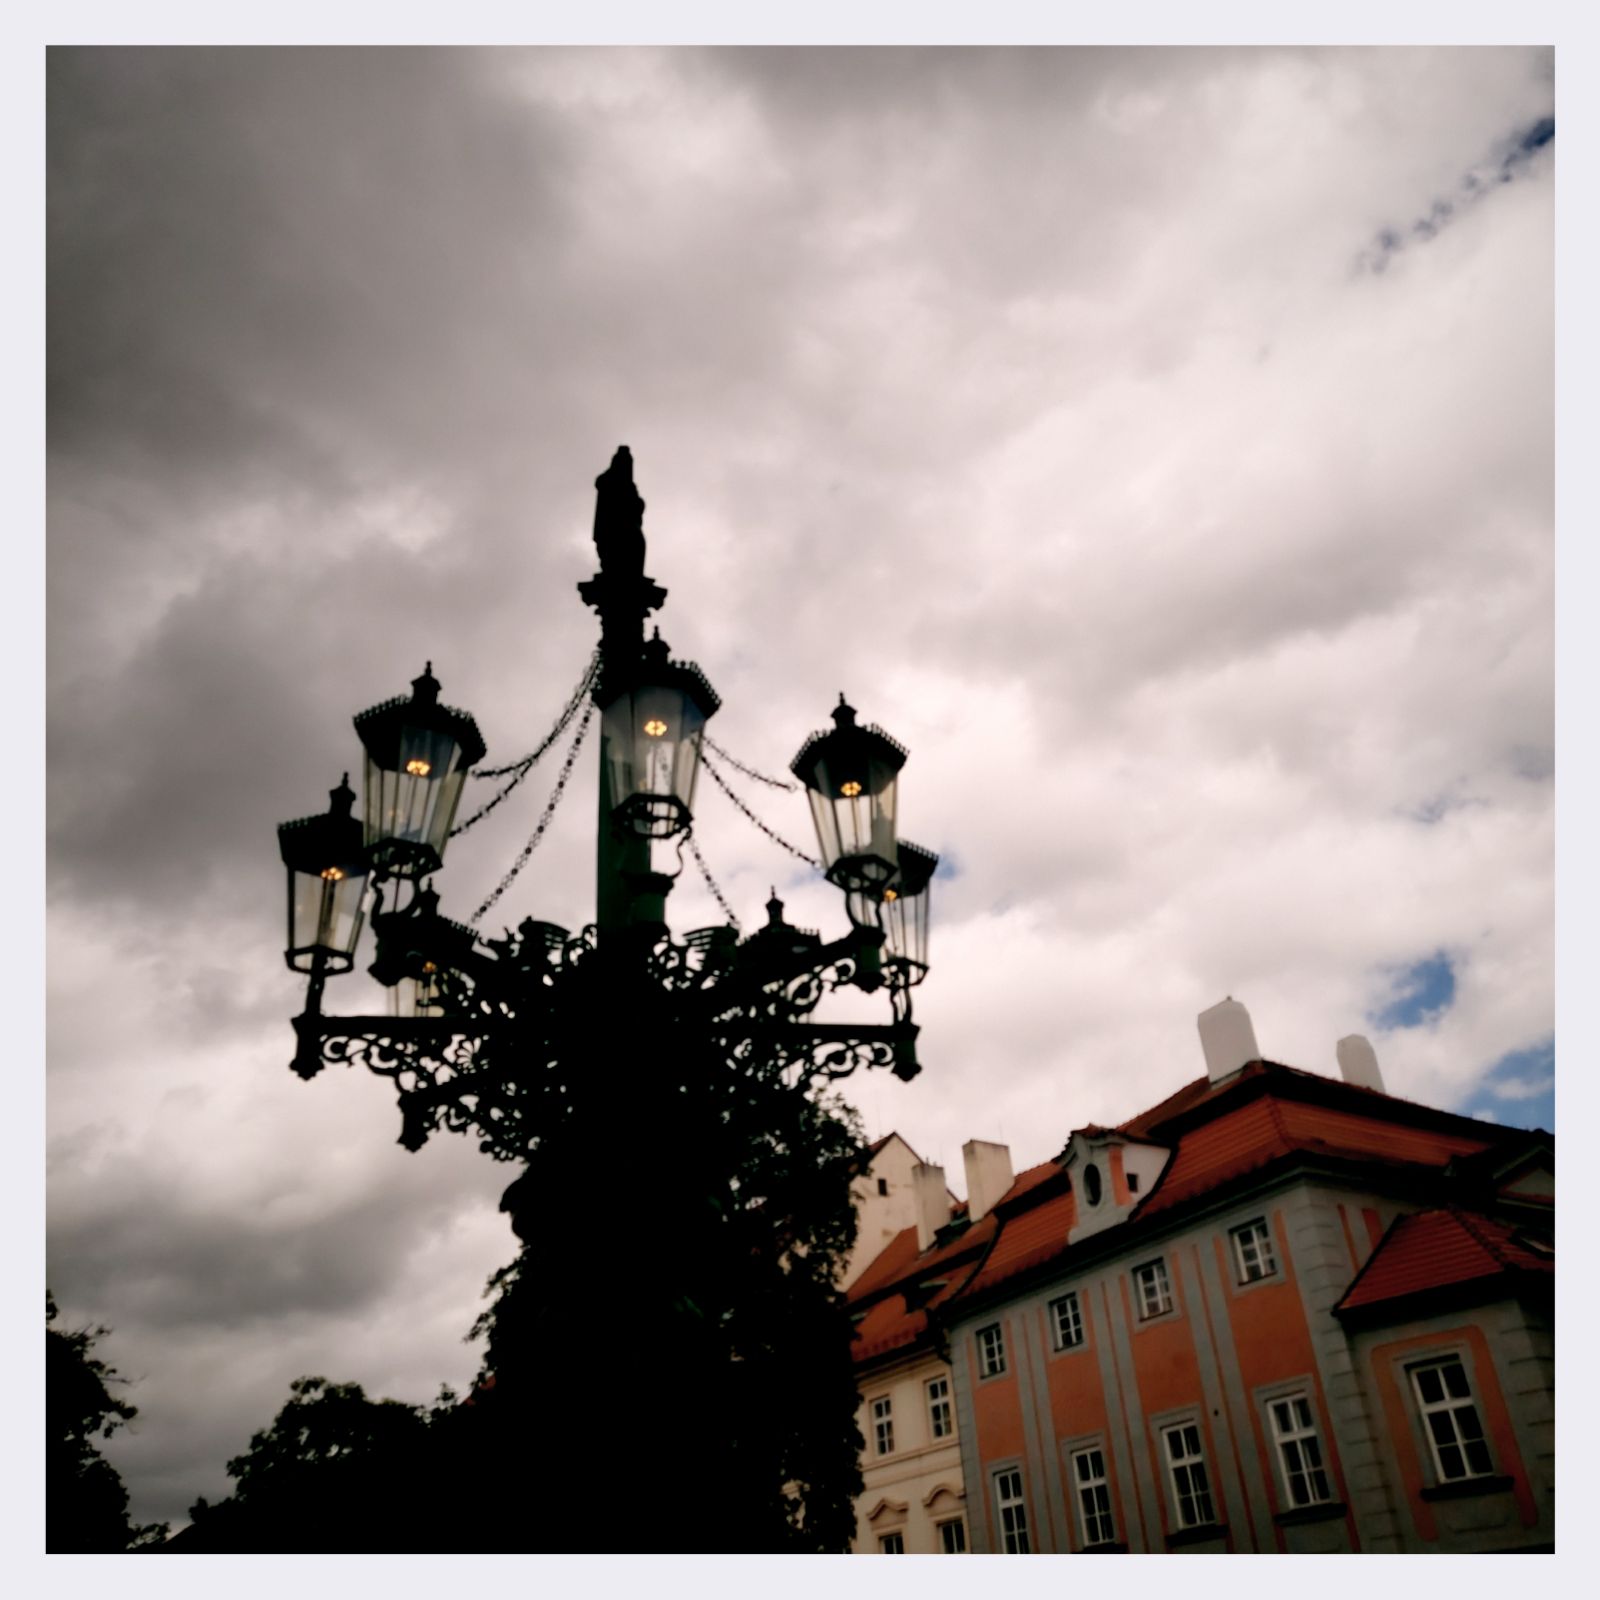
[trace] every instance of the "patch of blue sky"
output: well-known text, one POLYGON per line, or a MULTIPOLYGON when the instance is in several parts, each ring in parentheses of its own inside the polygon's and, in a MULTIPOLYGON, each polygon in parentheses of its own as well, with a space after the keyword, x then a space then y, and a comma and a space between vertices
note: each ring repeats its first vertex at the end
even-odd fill
POLYGON ((1406 226, 1384 225, 1357 260, 1358 268, 1380 275, 1400 251, 1432 239, 1469 207, 1481 201, 1498 186, 1512 182, 1555 139, 1555 117, 1545 116, 1507 136, 1500 145, 1498 160, 1491 159, 1464 173, 1453 196, 1438 196, 1406 226))
POLYGON ((1455 970, 1449 957, 1443 950, 1396 971, 1391 980, 1391 998, 1385 1006, 1369 1015, 1370 1023, 1384 1031, 1428 1025, 1437 1019, 1453 1002, 1456 990, 1455 970))
POLYGON ((1499 1059, 1465 1098, 1459 1108, 1465 1114, 1520 1128, 1540 1128, 1553 1132, 1555 1127, 1554 1037, 1535 1045, 1508 1053, 1499 1059))

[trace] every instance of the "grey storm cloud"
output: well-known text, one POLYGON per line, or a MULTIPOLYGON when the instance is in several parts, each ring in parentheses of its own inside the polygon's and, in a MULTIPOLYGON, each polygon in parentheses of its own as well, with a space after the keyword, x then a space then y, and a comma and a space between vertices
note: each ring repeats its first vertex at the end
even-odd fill
MULTIPOLYGON (((481 1285, 516 1247, 496 1200, 511 1175, 458 1138, 406 1155, 387 1085, 355 1069, 295 1080, 275 824, 316 811, 360 754, 349 719, 433 664, 448 701, 472 710, 499 765, 544 737, 595 645, 574 585, 592 572, 592 480, 624 441, 634 452, 664 635, 723 695, 713 734, 739 761, 777 775, 841 692, 908 746, 903 831, 958 866, 935 883, 932 973, 916 997, 926 1069, 915 1084, 851 1082, 872 1135, 897 1128, 959 1188, 965 1139, 1008 1138, 1019 1168, 1053 1154, 1072 1125, 1126 1118, 1199 1072, 1193 1016, 1227 992, 1247 1001, 1268 1054, 1330 1072, 1337 1036, 1370 1025, 1392 1089, 1447 1106, 1521 1105, 1494 1086, 1542 1084, 1553 1025, 1552 56, 1544 50, 53 49, 48 59, 48 1272, 67 1320, 110 1324, 105 1356, 136 1380, 137 1427, 110 1443, 142 1518, 180 1518, 307 1372, 418 1402, 471 1378, 481 1285), (1388 1026, 1395 977, 1446 951, 1454 981, 1447 1006, 1388 1026)), ((837 896, 701 777, 695 842, 747 929, 776 885, 801 925, 838 928, 837 896)), ((593 744, 547 834, 484 928, 532 915, 576 927, 592 915, 593 744)), ((499 883, 538 821, 565 747, 556 748, 495 814, 451 844, 443 909, 462 919, 499 883)), ((810 851, 805 803, 722 770, 772 830, 810 851)), ((723 917, 689 860, 670 907, 681 930, 723 917)), ((359 975, 329 987, 331 1009, 379 1009, 377 985, 359 975)))

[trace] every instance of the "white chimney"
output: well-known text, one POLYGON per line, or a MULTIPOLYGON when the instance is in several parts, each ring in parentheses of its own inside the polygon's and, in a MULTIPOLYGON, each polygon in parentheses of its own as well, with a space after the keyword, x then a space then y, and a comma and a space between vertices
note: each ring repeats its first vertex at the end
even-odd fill
POLYGON ((1353 1034, 1339 1040, 1336 1045, 1336 1055, 1342 1076, 1346 1082, 1386 1094, 1385 1087, 1374 1048, 1365 1036, 1353 1034))
POLYGON ((975 1222, 985 1216, 1012 1186, 1014 1178, 1009 1147, 1003 1144, 973 1140, 963 1146, 970 1221, 975 1222))
POLYGON ((1209 1079, 1214 1083, 1231 1074, 1249 1062, 1261 1059, 1249 1014, 1244 1005, 1229 997, 1198 1015, 1197 1021, 1209 1079))
POLYGON ((947 1224, 951 1217, 951 1203, 943 1166, 919 1163, 912 1168, 911 1175, 919 1251, 925 1251, 931 1245, 938 1230, 947 1224))

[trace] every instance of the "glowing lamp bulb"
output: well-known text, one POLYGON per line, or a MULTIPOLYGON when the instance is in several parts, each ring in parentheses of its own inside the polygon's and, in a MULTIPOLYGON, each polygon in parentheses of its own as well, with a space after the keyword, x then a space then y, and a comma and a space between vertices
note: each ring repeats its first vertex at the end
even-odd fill
POLYGON ((426 777, 431 771, 431 762, 420 758, 414 758, 406 762, 405 770, 410 775, 421 777, 426 777))
POLYGON ((885 902, 892 902, 898 899, 898 893, 894 889, 890 888, 883 891, 883 898, 885 902))
POLYGON ((860 795, 862 791, 862 786, 860 782, 853 780, 843 782, 840 787, 840 792, 843 797, 854 798, 860 795))
POLYGON ((436 964, 432 961, 424 961, 422 965, 422 972, 425 974, 432 974, 436 973, 438 969, 436 964))
POLYGON ((655 738, 663 736, 667 730, 667 725, 665 721, 658 718, 653 718, 646 721, 643 725, 643 731, 649 736, 655 738))
POLYGON ((322 879, 329 881, 339 881, 344 879, 346 875, 342 869, 336 866, 331 866, 322 870, 320 875, 322 879))

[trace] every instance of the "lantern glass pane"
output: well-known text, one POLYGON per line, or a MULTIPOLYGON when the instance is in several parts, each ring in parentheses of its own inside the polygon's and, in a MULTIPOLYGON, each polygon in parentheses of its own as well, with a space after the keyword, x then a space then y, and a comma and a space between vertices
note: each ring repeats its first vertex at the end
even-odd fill
POLYGON ((302 872, 290 872, 291 948, 301 950, 316 948, 338 955, 349 956, 354 951, 363 923, 365 874, 350 873, 333 879, 302 872))
POLYGON ((620 805, 635 796, 675 799, 684 807, 692 810, 705 717, 695 699, 679 690, 656 686, 645 686, 619 697, 603 714, 602 725, 613 802, 620 805))
POLYGON ((871 759, 840 764, 823 755, 816 762, 808 794, 825 868, 852 857, 873 857, 890 869, 896 862, 895 838, 896 770, 886 761, 871 759))
POLYGON ((466 771, 460 766, 461 746, 448 732, 408 726, 401 731, 395 767, 380 765, 368 752, 365 771, 364 837, 369 846, 388 841, 430 848, 441 858, 461 795, 466 771))
POLYGON ((443 976, 439 972, 423 976, 403 978, 389 990, 389 1013, 398 1018, 443 1016, 445 1009, 443 995, 443 976))

